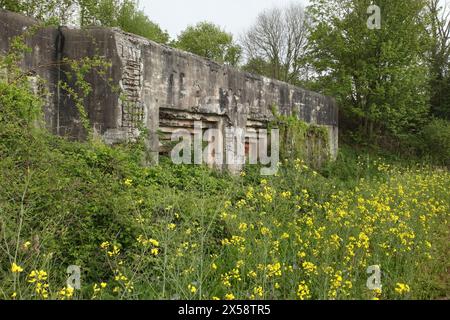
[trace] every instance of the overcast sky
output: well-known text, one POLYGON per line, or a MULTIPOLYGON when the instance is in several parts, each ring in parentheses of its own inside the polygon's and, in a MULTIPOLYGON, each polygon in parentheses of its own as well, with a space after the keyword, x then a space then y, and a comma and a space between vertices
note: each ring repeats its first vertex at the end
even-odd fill
POLYGON ((209 21, 221 26, 227 31, 232 33, 237 36, 241 34, 245 29, 251 26, 258 13, 267 8, 295 2, 307 3, 307 0, 139 0, 142 7, 151 20, 159 24, 161 28, 167 30, 172 38, 174 38, 189 25, 193 25, 201 21, 209 21))

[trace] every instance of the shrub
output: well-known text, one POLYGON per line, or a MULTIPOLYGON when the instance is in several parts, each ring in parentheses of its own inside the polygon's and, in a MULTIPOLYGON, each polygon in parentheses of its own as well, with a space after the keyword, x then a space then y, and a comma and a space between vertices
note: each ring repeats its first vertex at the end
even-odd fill
POLYGON ((433 160, 437 162, 446 166, 450 166, 450 121, 445 120, 441 119, 435 119, 423 128, 420 136, 421 138, 421 150, 423 155, 428 156, 433 160))

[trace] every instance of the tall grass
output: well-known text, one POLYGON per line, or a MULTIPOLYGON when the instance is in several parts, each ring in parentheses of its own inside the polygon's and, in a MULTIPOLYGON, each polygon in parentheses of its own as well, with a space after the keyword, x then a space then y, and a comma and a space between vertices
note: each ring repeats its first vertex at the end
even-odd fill
POLYGON ((28 89, 0 83, 0 298, 7 299, 382 299, 442 298, 448 295, 448 232, 450 176, 448 171, 425 165, 413 165, 389 162, 380 157, 343 148, 339 160, 317 173, 300 160, 282 163, 276 176, 262 180, 256 168, 250 167, 237 177, 195 166, 174 166, 164 159, 158 167, 144 168, 139 165, 140 147, 128 145, 111 148, 98 141, 71 142, 50 135, 34 126, 41 107, 28 89), (373 292, 366 287, 367 266, 380 265, 382 272, 382 291, 373 292), (66 269, 70 264, 81 267, 81 291, 66 287, 66 269))

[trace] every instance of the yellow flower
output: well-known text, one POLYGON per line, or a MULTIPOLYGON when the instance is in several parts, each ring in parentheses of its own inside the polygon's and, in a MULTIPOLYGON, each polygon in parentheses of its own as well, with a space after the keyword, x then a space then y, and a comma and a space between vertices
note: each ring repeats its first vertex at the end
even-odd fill
POLYGON ((112 257, 116 256, 120 254, 120 249, 116 244, 115 246, 114 244, 113 249, 114 250, 110 251, 107 252, 110 257, 112 257))
POLYGON ((24 250, 25 249, 27 249, 31 246, 31 242, 30 241, 26 241, 23 245, 24 250))
POLYGON ((212 300, 218 301, 221 299, 215 296, 211 298, 213 299, 212 300))
POLYGON ((252 270, 253 271, 248 272, 248 277, 252 278, 256 278, 257 277, 257 273, 256 272, 252 270))
POLYGON ((317 274, 317 268, 313 263, 309 262, 303 262, 302 266, 303 268, 308 274, 312 273, 317 274))
POLYGON ((245 207, 245 206, 247 203, 245 199, 241 199, 241 200, 237 202, 236 207, 237 208, 239 209, 245 207))
POLYGON ((174 223, 170 223, 169 225, 168 223, 167 229, 172 231, 173 230, 177 227, 176 226, 174 223))
POLYGON ((217 270, 217 265, 214 263, 211 264, 211 269, 213 270, 217 270))
POLYGON ((336 234, 335 234, 331 236, 330 244, 338 248, 343 240, 336 234))
POLYGON ((267 265, 267 277, 271 277, 280 276, 282 275, 281 266, 281 264, 280 263, 276 263, 272 265, 272 264, 267 265))
POLYGON ((270 229, 266 228, 268 227, 264 227, 262 228, 261 229, 261 234, 265 236, 266 235, 270 234, 270 229))
POLYGON ((285 192, 282 192, 281 195, 282 198, 289 199, 292 195, 293 194, 289 191, 285 192))
POLYGON ((47 274, 45 271, 41 270, 33 270, 28 276, 29 280, 27 281, 30 283, 34 283, 40 281, 46 281, 47 279, 47 274))
POLYGON ((396 285, 395 292, 399 294, 399 295, 403 295, 408 293, 410 292, 410 288, 409 285, 401 283, 397 283, 396 285))
POLYGON ((151 250, 151 254, 155 256, 157 256, 159 253, 159 249, 157 248, 152 248, 151 250))
POLYGON ((19 273, 23 272, 23 268, 18 265, 15 263, 13 263, 11 267, 11 272, 14 273, 19 273))
POLYGON ((311 298, 310 291, 310 290, 305 281, 301 281, 303 282, 300 282, 299 287, 298 285, 297 295, 300 300, 304 300, 309 299, 311 298))
POLYGON ((129 179, 125 179, 124 184, 124 185, 128 187, 132 186, 133 180, 129 179))
POLYGON ((284 233, 281 235, 281 239, 285 240, 283 239, 289 239, 290 235, 288 233, 284 233))
POLYGON ((231 293, 225 295, 225 300, 235 300, 235 296, 231 293))
POLYGON ((242 232, 246 232, 248 229, 248 225, 245 223, 240 223, 239 228, 240 231, 242 232))
POLYGON ((258 297, 262 298, 264 294, 264 291, 262 287, 260 286, 256 287, 255 287, 253 291, 253 294, 258 297))
POLYGON ((28 282, 31 283, 35 284, 35 291, 37 295, 46 300, 49 296, 49 286, 46 282, 48 275, 44 270, 33 270, 28 276, 28 282))
POLYGON ((159 242, 157 240, 153 239, 149 239, 149 243, 153 245, 155 247, 159 247, 159 242))
POLYGON ((11 296, 12 299, 15 299, 17 297, 17 293, 15 292, 13 292, 11 296))
POLYGON ((103 283, 100 283, 101 288, 103 289, 107 287, 107 283, 101 282, 103 283))
POLYGON ((58 292, 59 297, 63 300, 72 298, 74 293, 74 289, 72 287, 68 286, 67 288, 64 288, 58 292))
POLYGON ((110 245, 111 244, 107 241, 102 243, 101 242, 100 248, 104 250, 108 249, 110 245))
POLYGON ((197 292, 197 288, 193 285, 189 284, 188 287, 189 291, 193 294, 195 294, 197 292))

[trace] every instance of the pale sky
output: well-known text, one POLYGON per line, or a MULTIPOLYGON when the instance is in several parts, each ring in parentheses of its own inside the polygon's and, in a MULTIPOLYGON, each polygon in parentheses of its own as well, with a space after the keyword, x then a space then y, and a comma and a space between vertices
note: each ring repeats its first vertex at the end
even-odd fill
POLYGON ((140 4, 144 9, 145 13, 149 16, 151 20, 160 25, 163 30, 167 30, 172 38, 174 38, 189 25, 194 25, 201 21, 209 21, 219 25, 227 31, 232 33, 237 37, 251 25, 259 13, 265 9, 275 6, 281 6, 293 2, 300 2, 306 4, 308 0, 140 0, 140 4))

